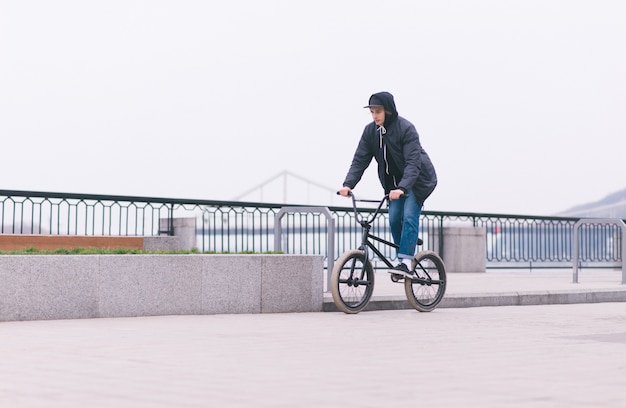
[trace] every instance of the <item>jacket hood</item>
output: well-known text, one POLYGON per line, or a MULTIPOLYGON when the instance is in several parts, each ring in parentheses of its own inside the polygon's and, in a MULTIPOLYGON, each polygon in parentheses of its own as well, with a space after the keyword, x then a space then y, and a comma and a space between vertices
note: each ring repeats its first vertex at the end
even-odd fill
POLYGON ((396 120, 398 116, 398 114, 393 95, 388 92, 378 92, 370 96, 368 105, 363 108, 369 108, 375 106, 383 106, 386 112, 385 122, 384 125, 387 126, 396 120))

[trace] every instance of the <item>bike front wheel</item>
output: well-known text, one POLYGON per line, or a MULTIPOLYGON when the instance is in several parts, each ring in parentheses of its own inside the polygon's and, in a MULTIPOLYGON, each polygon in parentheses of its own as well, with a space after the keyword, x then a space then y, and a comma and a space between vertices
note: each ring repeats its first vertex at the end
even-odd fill
POLYGON ((405 290, 407 298, 412 307, 421 312, 429 312, 435 309, 444 297, 446 286, 446 275, 444 262, 435 252, 426 250, 418 253, 414 258, 412 262, 413 269, 416 273, 416 277, 412 279, 405 279, 405 290))
POLYGON ((371 264, 364 251, 358 250, 351 250, 343 254, 335 263, 331 277, 331 290, 334 302, 338 309, 348 314, 358 313, 366 307, 372 295, 374 286, 374 272, 371 264))

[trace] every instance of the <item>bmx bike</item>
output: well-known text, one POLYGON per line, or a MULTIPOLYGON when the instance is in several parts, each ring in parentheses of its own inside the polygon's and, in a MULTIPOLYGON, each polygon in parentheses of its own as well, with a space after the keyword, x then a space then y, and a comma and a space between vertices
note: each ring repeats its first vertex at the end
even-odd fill
MULTIPOLYGON (((394 266, 374 244, 373 241, 398 249, 398 245, 372 234, 371 229, 375 220, 381 212, 383 205, 389 201, 389 196, 385 195, 381 200, 369 200, 357 199, 351 191, 352 204, 355 218, 362 228, 362 235, 361 244, 358 249, 349 250, 342 254, 335 263, 331 276, 331 289, 333 300, 338 309, 348 314, 354 314, 363 310, 368 304, 373 294, 375 275, 370 256, 370 250, 390 269, 394 266), (370 217, 360 214, 357 208, 357 202, 378 203, 378 206, 370 217)), ((434 310, 444 297, 446 286, 446 275, 444 262, 436 253, 430 250, 424 250, 417 253, 412 261, 412 269, 414 277, 410 279, 398 274, 390 274, 392 282, 404 282, 405 293, 410 305, 418 311, 427 312, 434 310)), ((422 240, 418 238, 418 245, 423 245, 422 240)))

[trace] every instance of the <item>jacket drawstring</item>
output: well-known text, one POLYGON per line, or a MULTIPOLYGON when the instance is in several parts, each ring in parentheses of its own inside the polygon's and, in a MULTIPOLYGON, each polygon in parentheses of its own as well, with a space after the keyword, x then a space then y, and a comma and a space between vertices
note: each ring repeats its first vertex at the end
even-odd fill
POLYGON ((387 134, 386 133, 386 129, 382 126, 379 126, 377 130, 378 130, 379 134, 379 144, 380 142, 379 148, 381 148, 383 152, 383 157, 385 164, 385 170, 387 175, 389 175, 389 170, 387 158, 387 150, 386 145, 383 141, 383 135, 387 134))
MULTIPOLYGON (((387 147, 386 143, 383 142, 383 137, 386 133, 386 131, 385 127, 381 125, 377 129, 379 133, 379 147, 382 149, 383 153, 383 157, 385 164, 385 171, 387 175, 390 175, 389 170, 389 164, 387 158, 387 147)), ((395 177, 395 175, 392 175, 394 186, 395 187, 397 187, 397 181, 395 177)))

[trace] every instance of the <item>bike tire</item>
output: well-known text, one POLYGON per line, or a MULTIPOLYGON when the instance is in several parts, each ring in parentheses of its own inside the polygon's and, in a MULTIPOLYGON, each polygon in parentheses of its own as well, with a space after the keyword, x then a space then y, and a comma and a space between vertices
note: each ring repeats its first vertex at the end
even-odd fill
POLYGON ((367 306, 372 295, 374 286, 374 272, 371 263, 365 255, 364 251, 358 250, 351 250, 344 253, 335 263, 331 276, 331 290, 333 299, 337 308, 347 314, 354 314, 359 312, 367 306))
POLYGON ((417 273, 417 277, 413 279, 405 279, 405 290, 407 298, 412 307, 421 312, 429 312, 435 309, 444 297, 447 282, 446 277, 445 266, 443 260, 433 251, 426 250, 418 253, 414 258, 412 262, 413 270, 417 273))

